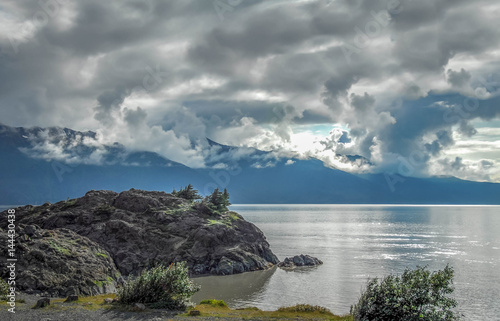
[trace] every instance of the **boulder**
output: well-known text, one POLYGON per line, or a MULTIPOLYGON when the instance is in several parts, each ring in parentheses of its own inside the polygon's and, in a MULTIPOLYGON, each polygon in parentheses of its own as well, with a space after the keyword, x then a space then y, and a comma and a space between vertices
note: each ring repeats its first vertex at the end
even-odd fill
POLYGON ((46 307, 50 305, 50 299, 48 298, 41 298, 43 299, 39 299, 36 304, 33 308, 36 309, 42 308, 46 307))
POLYGON ((278 264, 278 267, 285 269, 292 269, 298 267, 311 266, 315 266, 323 264, 324 263, 320 260, 314 257, 307 255, 306 255, 300 254, 302 255, 297 255, 293 257, 289 258, 288 257, 278 264))
POLYGON ((79 297, 76 295, 71 295, 69 296, 68 296, 64 302, 66 303, 78 301, 79 297))
POLYGON ((189 311, 188 314, 190 316, 200 316, 201 314, 201 312, 199 310, 193 309, 189 311))

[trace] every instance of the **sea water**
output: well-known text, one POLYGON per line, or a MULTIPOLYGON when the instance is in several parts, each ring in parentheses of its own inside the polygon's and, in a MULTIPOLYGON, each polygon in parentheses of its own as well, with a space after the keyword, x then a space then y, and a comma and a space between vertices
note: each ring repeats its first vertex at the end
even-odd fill
POLYGON ((286 271, 276 268, 268 271, 245 273, 239 275, 195 278, 196 282, 202 286, 202 290, 193 297, 194 302, 209 298, 223 299, 233 308, 255 306, 265 310, 302 303, 325 306, 338 315, 348 313, 351 305, 356 303, 368 278, 382 277, 391 273, 402 273, 406 267, 427 266, 432 271, 443 269, 448 263, 455 271, 453 296, 458 300, 458 310, 466 315, 466 320, 500 320, 500 206, 404 206, 382 205, 233 205, 230 209, 238 212, 264 232, 273 252, 281 259, 298 254, 309 254, 322 260, 324 264, 317 267, 286 271))

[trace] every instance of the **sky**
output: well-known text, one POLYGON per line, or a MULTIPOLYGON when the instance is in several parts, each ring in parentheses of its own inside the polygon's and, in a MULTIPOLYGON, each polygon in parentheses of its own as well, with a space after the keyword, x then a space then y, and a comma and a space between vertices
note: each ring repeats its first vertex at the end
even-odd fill
MULTIPOLYGON (((56 126, 98 133, 94 138, 79 137, 81 143, 99 147, 119 142, 130 151, 147 150, 194 168, 225 165, 213 161, 214 149, 205 138, 227 145, 270 151, 276 157, 305 159, 313 157, 322 160, 326 166, 354 173, 396 173, 406 176, 442 175, 477 181, 500 182, 500 6, 500 2, 481 0, 220 0, 176 1, 142 0, 107 1, 97 0, 2 0, 0 8, 0 123, 14 127, 56 126)), ((63 155, 54 152, 57 143, 36 147, 50 155, 63 155)))

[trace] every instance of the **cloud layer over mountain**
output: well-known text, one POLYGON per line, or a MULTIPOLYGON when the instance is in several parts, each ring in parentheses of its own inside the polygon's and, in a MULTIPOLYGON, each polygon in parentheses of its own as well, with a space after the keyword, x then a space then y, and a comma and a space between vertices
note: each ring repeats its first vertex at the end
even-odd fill
MULTIPOLYGON (((494 0, 380 0, 274 0, 268 1, 246 0, 184 1, 141 0, 109 1, 43 0, 38 2, 6 0, 0 6, 0 76, 0 122, 10 126, 57 126, 97 131, 96 138, 81 143, 108 145, 118 142, 130 150, 148 150, 191 167, 220 166, 206 137, 227 145, 251 147, 274 152, 276 156, 303 158, 316 157, 329 166, 352 172, 386 172, 412 176, 429 175, 453 175, 465 179, 500 182, 500 3, 494 0)), ((38 145, 38 153, 61 156, 54 144, 38 145)))

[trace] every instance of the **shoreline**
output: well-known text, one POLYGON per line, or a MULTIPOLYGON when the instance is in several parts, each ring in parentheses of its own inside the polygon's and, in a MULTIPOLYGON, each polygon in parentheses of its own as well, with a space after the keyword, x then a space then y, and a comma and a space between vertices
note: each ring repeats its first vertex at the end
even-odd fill
POLYGON ((351 316, 347 315, 341 316, 322 311, 307 312, 287 311, 265 311, 252 307, 233 309, 223 306, 203 304, 199 304, 185 311, 173 311, 162 309, 152 309, 138 310, 131 306, 105 303, 105 298, 114 298, 116 294, 106 294, 94 296, 80 297, 77 302, 65 303, 65 298, 51 298, 51 305, 45 308, 31 309, 42 296, 19 293, 17 297, 15 318, 11 318, 13 314, 7 311, 8 306, 5 300, 0 303, 0 319, 21 319, 25 321, 37 321, 45 319, 60 320, 91 320, 95 321, 120 320, 134 321, 145 320, 261 320, 288 320, 295 319, 352 321, 351 316), (193 310, 200 311, 200 315, 190 316, 188 311, 193 310))

